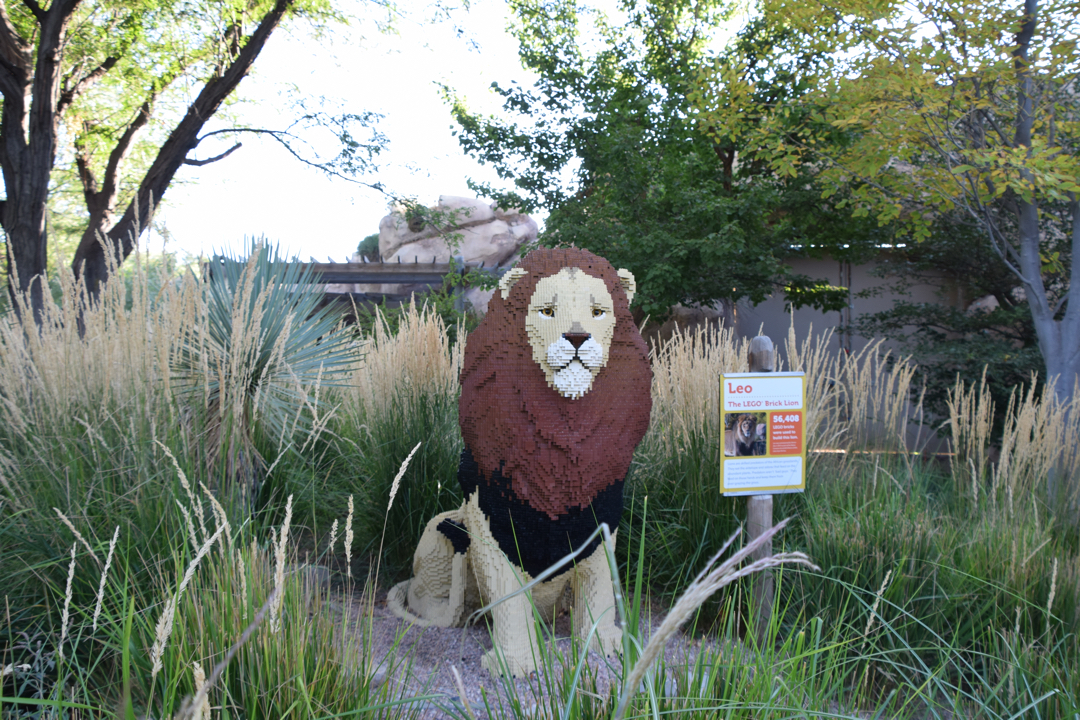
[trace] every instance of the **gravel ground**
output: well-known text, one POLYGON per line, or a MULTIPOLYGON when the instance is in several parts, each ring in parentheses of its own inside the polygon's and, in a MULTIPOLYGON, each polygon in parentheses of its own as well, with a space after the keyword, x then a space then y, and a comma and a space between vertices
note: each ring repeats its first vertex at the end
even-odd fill
MULTIPOLYGON (((439 696, 419 703, 421 719, 450 717, 449 707, 458 706, 458 718, 463 716, 462 694, 454 678, 452 667, 458 671, 466 700, 478 720, 489 716, 485 702, 493 709, 492 716, 503 715, 493 710, 500 707, 509 710, 508 697, 515 694, 527 715, 534 715, 537 709, 549 707, 549 683, 557 683, 563 673, 557 662, 553 672, 557 677, 549 680, 544 670, 511 682, 495 677, 480 667, 481 656, 491 647, 490 635, 483 621, 466 629, 412 626, 391 614, 386 605, 384 593, 377 598, 371 613, 372 634, 370 639, 373 658, 382 662, 374 672, 377 683, 390 682, 395 697, 439 696), (397 651, 391 655, 396 643, 397 651)), ((617 695, 621 661, 588 653, 589 672, 595 681, 586 684, 591 692, 594 687, 600 695, 617 695)), ((666 654, 668 668, 691 665, 703 645, 677 633, 668 643, 666 654)), ((571 619, 563 614, 550 630, 561 657, 571 657, 571 619)), ((368 622, 368 605, 359 597, 341 599, 350 605, 350 633, 361 633, 368 622)), ((646 640, 659 626, 664 617, 657 607, 643 623, 646 640)))
MULTIPOLYGON (((469 709, 476 720, 503 718, 548 718, 552 688, 558 688, 564 671, 556 659, 552 679, 543 670, 513 681, 493 677, 479 665, 482 654, 491 648, 490 634, 483 623, 466 628, 418 628, 397 618, 387 609, 385 592, 378 596, 372 608, 359 596, 343 595, 338 587, 333 605, 348 610, 349 623, 346 629, 356 639, 371 622, 372 631, 368 639, 374 664, 374 684, 390 683, 392 699, 427 697, 413 705, 419 719, 469 718, 469 709), (515 713, 511 703, 515 697, 522 707, 515 713), (460 676, 463 694, 454 678, 454 668, 460 676)), ((719 640, 696 640, 677 632, 667 643, 664 654, 668 678, 687 678, 700 652, 708 652, 716 658, 719 640)), ((589 681, 578 684, 591 694, 617 701, 621 662, 588 653, 589 681)), ((548 641, 553 637, 560 657, 571 657, 571 618, 563 614, 549 630, 548 641)), ((664 608, 654 603, 643 622, 643 643, 647 641, 664 620, 664 608)), ((753 653, 736 641, 722 641, 725 649, 718 655, 730 663, 742 655, 751 663, 753 653)), ((872 710, 840 707, 833 703, 827 712, 833 716, 866 719, 880 716, 872 710)), ((672 679, 668 679, 662 692, 668 696, 687 696, 686 682, 678 689, 672 679)), ((956 718, 952 713, 941 709, 935 717, 956 718)), ((387 717, 401 716, 400 708, 387 711, 387 717)), ((930 717, 927 712, 916 717, 930 717)))

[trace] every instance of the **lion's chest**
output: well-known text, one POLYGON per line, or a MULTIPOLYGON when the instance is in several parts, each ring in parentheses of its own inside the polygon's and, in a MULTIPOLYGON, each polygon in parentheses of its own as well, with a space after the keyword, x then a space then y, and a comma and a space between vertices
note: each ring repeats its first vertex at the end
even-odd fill
POLYGON ((458 478, 467 501, 475 492, 479 494, 479 506, 486 517, 492 535, 502 551, 513 561, 534 577, 570 552, 587 545, 579 560, 587 557, 600 543, 600 537, 585 542, 601 522, 606 522, 612 531, 617 530, 623 507, 623 483, 622 478, 599 492, 588 506, 571 508, 554 519, 518 498, 512 488, 511 480, 496 470, 487 481, 481 480, 479 467, 468 447, 462 453, 458 478))

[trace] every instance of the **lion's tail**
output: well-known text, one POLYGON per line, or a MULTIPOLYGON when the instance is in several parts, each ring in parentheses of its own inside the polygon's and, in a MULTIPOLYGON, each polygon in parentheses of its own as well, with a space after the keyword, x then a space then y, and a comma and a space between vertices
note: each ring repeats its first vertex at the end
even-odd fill
POLYGON ((426 620, 413 614, 408 608, 408 591, 411 580, 406 580, 394 586, 389 592, 387 598, 387 606, 391 613, 403 620, 421 627, 428 627, 434 624, 430 621, 426 620))

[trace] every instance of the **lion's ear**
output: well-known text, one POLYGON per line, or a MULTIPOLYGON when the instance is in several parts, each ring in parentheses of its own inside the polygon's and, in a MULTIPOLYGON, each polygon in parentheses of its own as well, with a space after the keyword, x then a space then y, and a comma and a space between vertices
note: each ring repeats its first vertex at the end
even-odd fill
POLYGON ((617 272, 620 282, 626 292, 628 304, 631 303, 636 292, 636 283, 633 273, 626 269, 618 269, 617 272))
POLYGON ((512 287, 519 279, 528 274, 528 272, 520 268, 513 268, 506 272, 501 278, 498 286, 501 291, 502 298, 506 299, 512 287))

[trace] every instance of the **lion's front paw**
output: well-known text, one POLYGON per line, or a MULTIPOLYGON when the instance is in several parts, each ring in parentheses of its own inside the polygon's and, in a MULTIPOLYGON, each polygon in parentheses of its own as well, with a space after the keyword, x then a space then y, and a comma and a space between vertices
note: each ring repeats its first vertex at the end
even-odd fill
POLYGON ((491 673, 493 677, 505 676, 508 669, 511 676, 516 678, 525 677, 535 669, 531 663, 525 663, 512 657, 502 656, 495 647, 483 654, 481 661, 481 667, 491 673))

